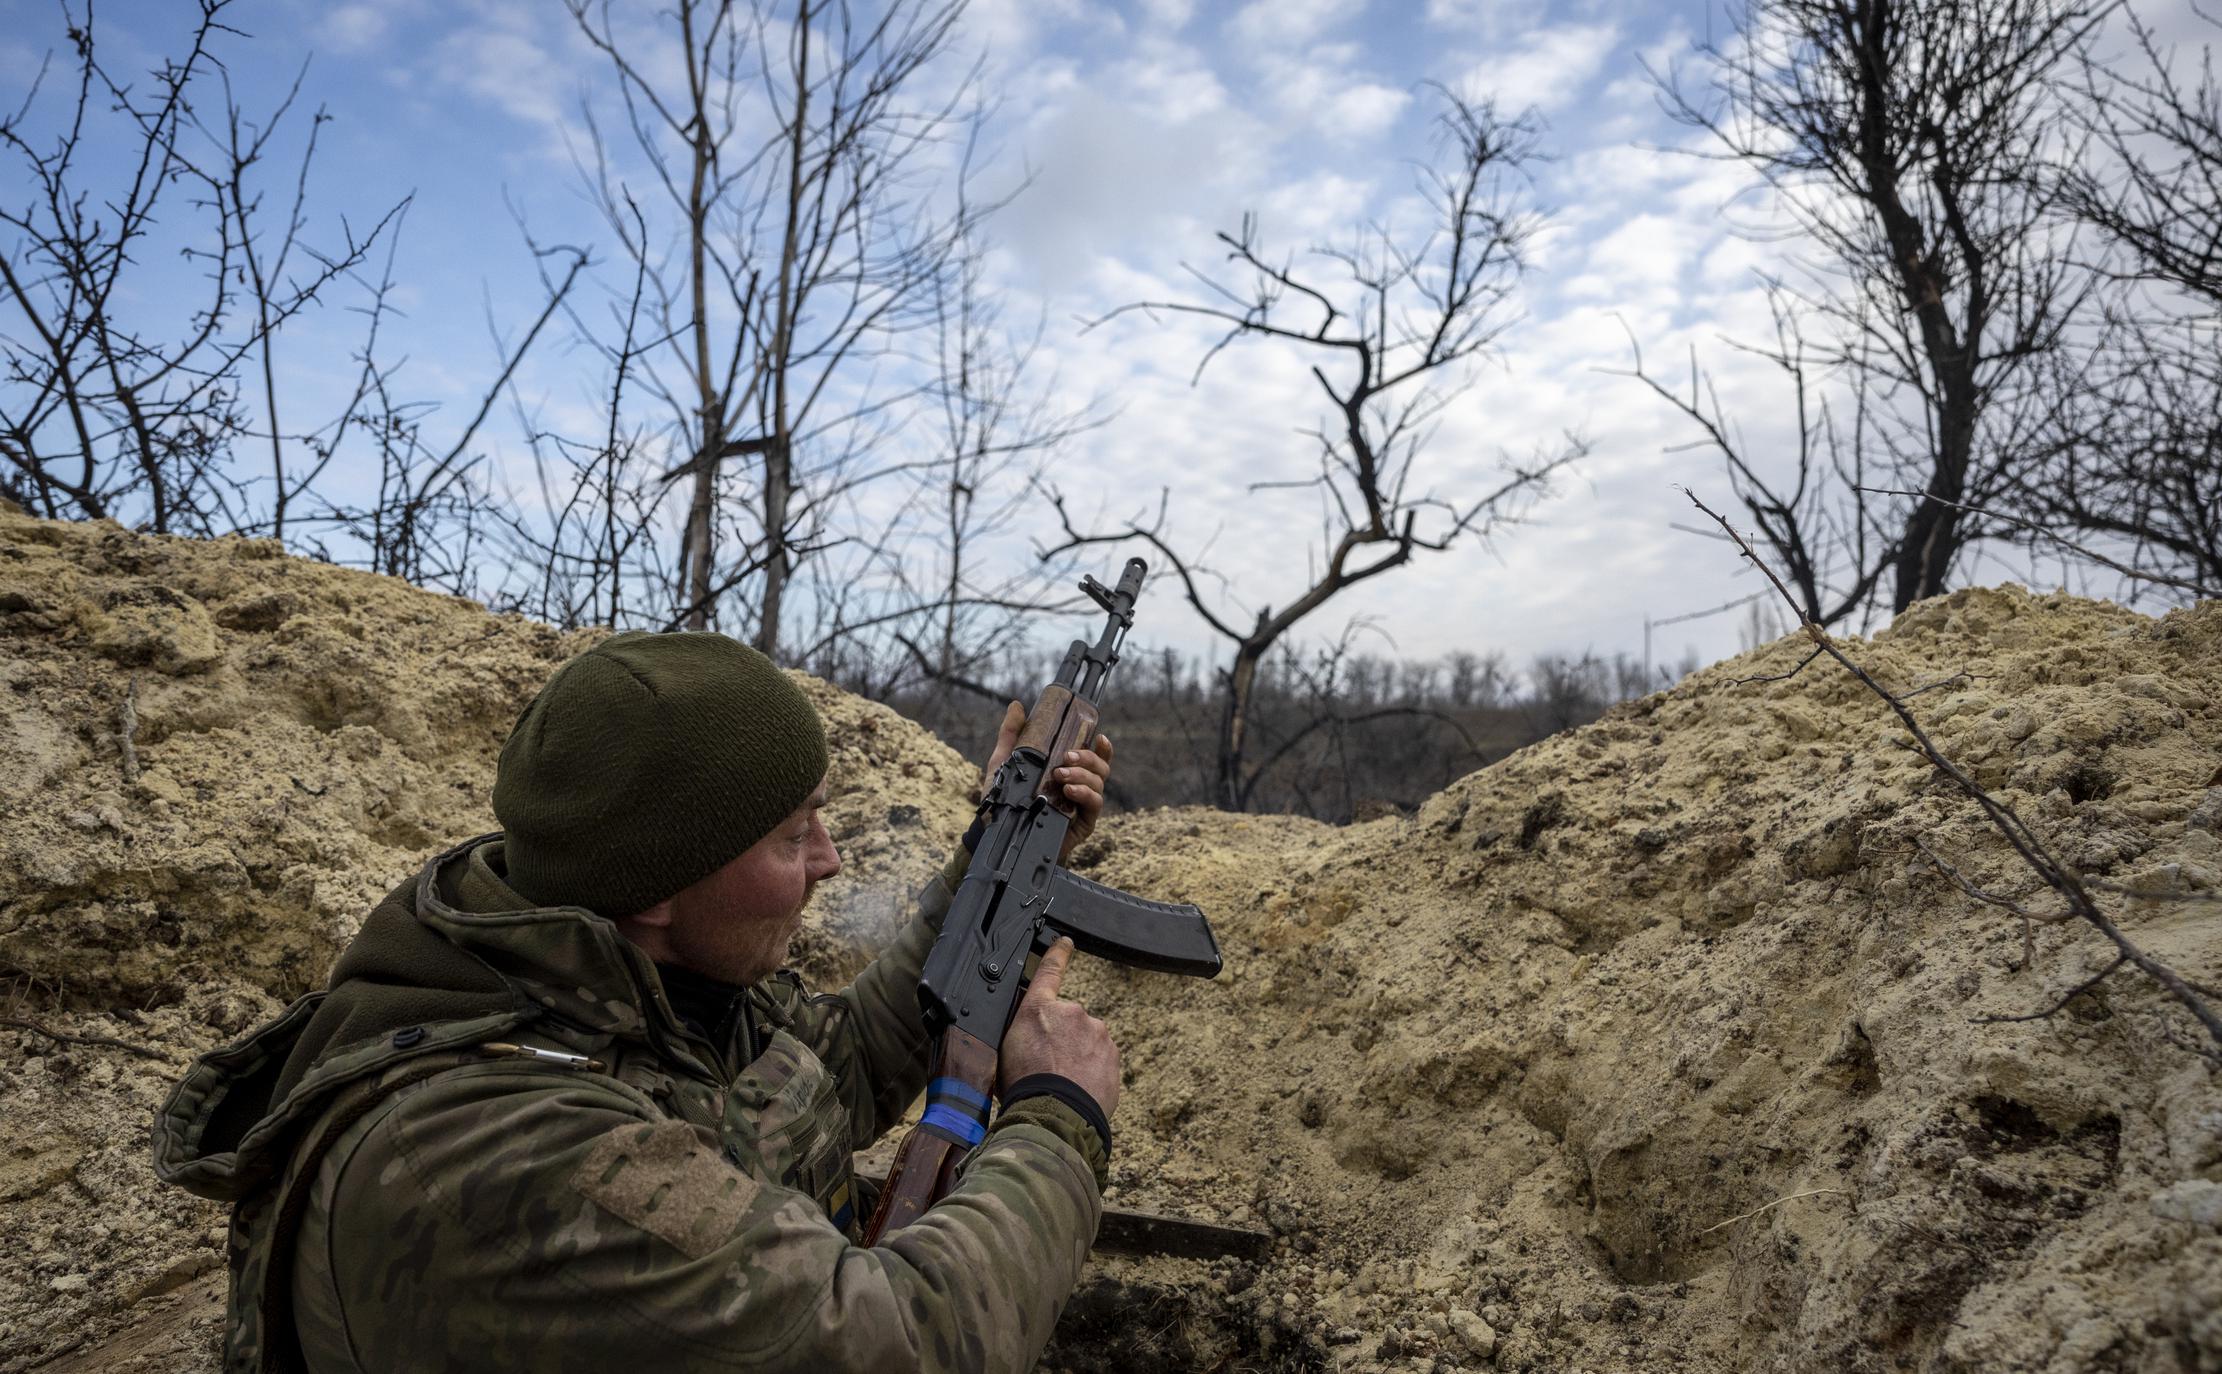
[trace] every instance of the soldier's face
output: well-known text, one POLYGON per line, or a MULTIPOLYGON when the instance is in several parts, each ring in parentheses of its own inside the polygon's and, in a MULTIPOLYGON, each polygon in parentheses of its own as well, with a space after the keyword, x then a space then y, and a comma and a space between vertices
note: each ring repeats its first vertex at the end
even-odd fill
POLYGON ((808 799, 767 835, 722 868, 673 897, 668 934, 671 954, 684 966, 731 983, 751 983, 786 964, 790 942, 801 926, 803 909, 816 883, 837 874, 841 862, 820 814, 828 793, 822 780, 808 799))

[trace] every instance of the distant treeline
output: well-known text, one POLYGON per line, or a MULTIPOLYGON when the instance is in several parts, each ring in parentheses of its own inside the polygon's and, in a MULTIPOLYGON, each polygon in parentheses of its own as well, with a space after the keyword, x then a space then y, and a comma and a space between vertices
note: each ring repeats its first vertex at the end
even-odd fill
MULTIPOLYGON (((1339 823, 1412 808, 1456 779, 1561 730, 1594 720, 1613 704, 1669 685, 1697 667, 1694 656, 1651 673, 1631 654, 1545 653, 1518 670, 1503 653, 1454 652, 1438 659, 1407 659, 1326 649, 1308 657, 1279 653, 1262 667, 1251 707, 1252 738, 1241 800, 1245 810, 1299 814, 1339 823)), ((1105 697, 1105 721, 1116 751, 1111 801, 1120 808, 1216 804, 1219 726, 1227 706, 1222 674, 1203 658, 1160 647, 1130 650, 1105 697)), ((1058 666, 1055 654, 1022 649, 976 674, 977 682, 998 686, 998 697, 944 688, 876 691, 877 683, 832 661, 815 666, 845 688, 871 695, 926 726, 969 757, 985 757, 1002 701, 1031 701, 1058 666)))

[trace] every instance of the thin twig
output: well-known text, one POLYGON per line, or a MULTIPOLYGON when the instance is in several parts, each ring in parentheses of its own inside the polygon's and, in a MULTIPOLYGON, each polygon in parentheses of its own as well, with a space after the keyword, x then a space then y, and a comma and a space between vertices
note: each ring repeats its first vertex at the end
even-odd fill
POLYGON ((1812 1197, 1831 1194, 1844 1195, 1848 1190, 1837 1188, 1817 1188, 1778 1198, 1750 1211, 1727 1219, 1697 1232, 1695 1236, 1700 1237, 1753 1218, 1785 1203, 1812 1197))
POLYGON ((1914 842, 1937 870, 1959 887, 1965 894, 1981 902, 2006 910, 2022 920, 2023 954, 2020 962, 2012 967, 2017 972, 2032 966, 2034 956, 2033 933, 2035 924, 2057 924, 2072 918, 2075 914, 2071 909, 2049 914, 2033 912, 2013 900, 2001 897, 1978 887, 1957 867, 1937 854, 1922 837, 1916 836, 1914 842))
POLYGON ((2129 962, 2128 955, 2119 954, 2103 970, 2080 983, 2063 995, 2050 1006, 2036 1012, 2016 1015, 1970 1017, 1971 1024, 1986 1024, 2026 1022, 2048 1019, 2062 1010, 2077 997, 2089 992, 2113 973, 2129 962))
POLYGON ((1900 694, 1901 700, 1909 700, 1914 697, 1962 681, 1975 681, 1982 680, 1976 675, 1964 670, 1943 678, 1906 691, 1900 694))
POLYGON ((1752 676, 1732 680, 1727 686, 1784 681, 1791 679, 1820 656, 1822 651, 1816 648, 1786 673, 1752 676))
POLYGON ((14 1017, 0 1017, 0 1024, 33 1033, 64 1044, 113 1048, 147 1059, 166 1063, 171 1062, 170 1056, 149 1048, 106 1036, 81 1036, 57 1032, 30 1020, 14 1017))

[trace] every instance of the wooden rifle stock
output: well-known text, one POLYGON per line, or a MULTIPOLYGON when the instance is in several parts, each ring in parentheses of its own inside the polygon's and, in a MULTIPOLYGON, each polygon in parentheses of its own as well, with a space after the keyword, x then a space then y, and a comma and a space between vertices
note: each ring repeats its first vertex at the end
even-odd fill
POLYGON ((884 1234, 908 1225, 952 1188, 957 1163, 984 1131, 988 1100, 995 1083, 998 1055, 995 1047, 954 1026, 943 1033, 930 1058, 927 1116, 903 1140, 891 1168, 889 1178, 865 1231, 865 1245, 877 1245, 884 1234))

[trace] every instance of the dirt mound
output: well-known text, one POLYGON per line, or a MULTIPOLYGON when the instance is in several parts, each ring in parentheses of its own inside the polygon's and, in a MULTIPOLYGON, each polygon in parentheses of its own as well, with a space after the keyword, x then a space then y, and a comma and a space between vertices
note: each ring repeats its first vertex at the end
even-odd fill
MULTIPOLYGON (((2108 963, 2113 950, 2081 927, 2041 926, 2026 970, 2019 922, 1964 895, 1919 854, 1917 837, 1987 890, 2045 911, 2053 904, 1968 803, 1907 748, 1883 706, 1824 659, 1781 681, 1808 649, 1793 637, 1466 777, 1410 817, 1343 829, 1189 811, 1127 818, 1089 854, 1095 878, 1205 906, 1231 955, 1225 985, 1199 989, 1092 966, 1073 986, 1119 1026, 1135 1076, 1117 1169, 1128 1200, 1263 1216, 1285 1240, 1273 1266, 1160 1285, 1222 1292, 1249 1331, 1278 1332, 1292 1363, 1423 1368, 1438 1361, 1522 1369, 2222 1369, 2222 1098, 2213 1069, 2179 1047, 2204 1033, 2136 975, 2118 974, 2047 1021, 1975 1024, 2044 1008, 2108 963)), ((2132 889, 2209 899, 2111 903, 2132 938, 2209 987, 2221 982, 2222 602, 2154 621, 2108 606, 2010 589, 1962 592, 1915 608, 1855 655, 1915 703, 1941 747, 2012 804, 2081 869, 2132 889)))
MULTIPOLYGON (((1901 745, 1880 706, 1822 663, 1775 682, 1803 653, 1785 640, 1472 775, 1411 816, 1347 828, 1188 810, 1113 817, 1075 862, 1101 880, 1207 907, 1230 962, 1210 985, 1085 966, 1072 985, 1118 1029, 1129 1067, 1113 1202, 1267 1224, 1281 1237, 1265 1264, 1100 1261, 1047 1362, 1057 1368, 1969 1369, 2156 1370, 2222 1366, 2222 1086, 2181 1041, 2195 1031, 2144 982, 2120 973, 2041 1022, 1974 1023, 2043 1008, 2106 965, 2110 951, 2076 927, 2039 926, 2027 969, 2019 922, 1964 895, 1919 855, 1917 836, 1990 891, 2046 905, 1971 809, 1901 745)), ((0 974, 16 981, 0 1032, 0 1201, 14 1245, 0 1255, 0 1368, 214 1370, 222 1214, 147 1177, 145 1123, 182 1063, 314 983, 367 904, 445 842, 493 826, 483 801, 507 725, 554 665, 590 642, 387 580, 287 558, 267 543, 173 541, 0 516, 0 974)), ((2153 620, 2087 601, 2000 589, 1927 602, 1856 653, 1887 683, 1910 689, 1938 739, 2087 872, 2170 899, 2114 902, 2125 929, 2194 979, 2222 983, 2222 906, 2178 899, 2215 892, 2222 867, 2222 605, 2153 620)), ((835 739, 833 824, 848 874, 824 889, 812 963, 831 972, 882 931, 965 823, 973 766, 893 714, 808 682, 835 739)))
MULTIPOLYGON (((447 844, 497 827, 487 801, 499 748, 516 716, 556 666, 596 641, 384 578, 289 557, 270 541, 198 542, 0 514, 0 982, 0 1203, 13 1244, 0 1253, 0 1371, 26 1367, 64 1342, 95 1338, 127 1311, 181 1301, 200 1319, 207 1282, 221 1279, 218 1211, 150 1181, 145 1133, 168 1082, 191 1056, 247 1029, 318 983, 373 901, 447 844), (56 1039, 101 1037, 142 1051, 56 1039)), ((977 768, 888 710, 796 674, 827 720, 833 755, 829 825, 844 855, 845 879, 821 890, 807 960, 838 967, 889 929, 908 892, 939 866, 969 817, 977 768)), ((214 1368, 203 1340, 186 1363, 157 1352, 155 1368, 214 1368)))

